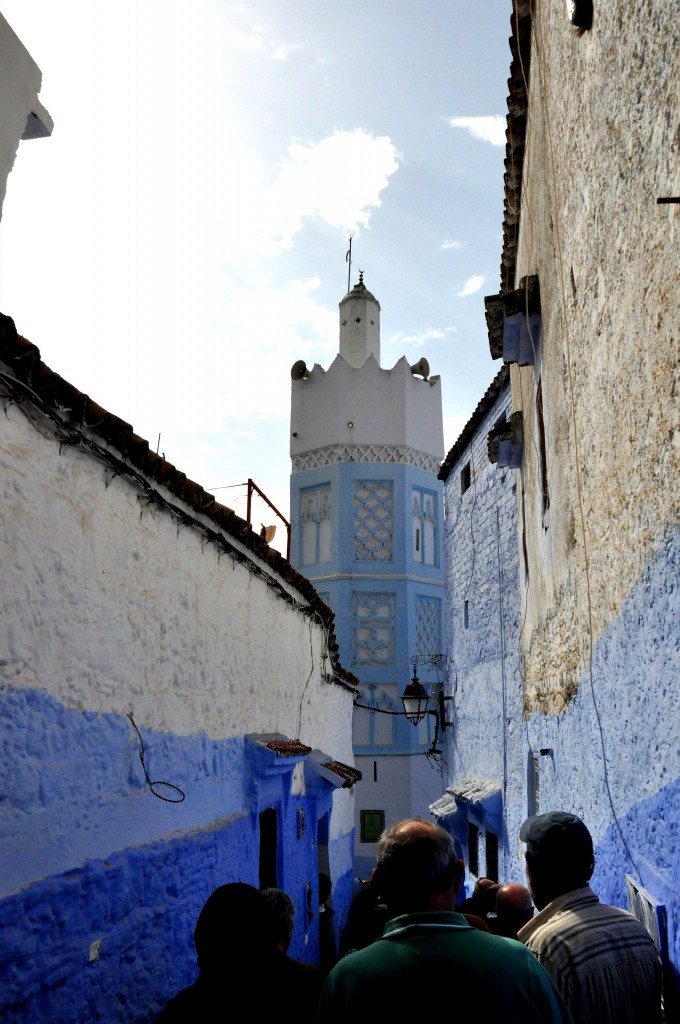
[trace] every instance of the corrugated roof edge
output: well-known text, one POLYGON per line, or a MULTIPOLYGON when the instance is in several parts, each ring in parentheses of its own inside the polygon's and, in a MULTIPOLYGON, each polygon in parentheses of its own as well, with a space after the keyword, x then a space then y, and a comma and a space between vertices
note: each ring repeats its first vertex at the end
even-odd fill
POLYGON ((100 406, 43 363, 37 346, 17 333, 14 321, 0 312, 0 358, 12 372, 17 382, 24 385, 39 401, 43 412, 51 412, 75 429, 82 429, 100 438, 119 453, 123 460, 149 481, 162 486, 196 513, 212 520, 218 530, 231 537, 263 562, 287 584, 298 592, 323 622, 328 634, 328 651, 333 669, 331 682, 354 691, 359 684, 359 679, 340 665, 339 650, 333 627, 334 613, 321 599, 310 581, 295 570, 287 559, 269 546, 250 526, 231 509, 222 505, 199 484, 189 479, 173 465, 151 450, 147 441, 134 433, 132 426, 100 406))
POLYGON ((509 39, 511 53, 510 76, 508 80, 506 147, 504 182, 504 196, 503 241, 500 272, 502 293, 513 290, 515 286, 516 261, 519 236, 523 167, 528 111, 528 90, 530 74, 532 14, 532 0, 512 0, 512 12, 510 21, 512 34, 509 39))
POLYGON ((455 443, 449 451, 440 468, 437 478, 445 482, 448 478, 453 464, 461 457, 479 425, 500 395, 504 387, 509 386, 509 374, 508 367, 504 364, 499 371, 477 406, 455 443))

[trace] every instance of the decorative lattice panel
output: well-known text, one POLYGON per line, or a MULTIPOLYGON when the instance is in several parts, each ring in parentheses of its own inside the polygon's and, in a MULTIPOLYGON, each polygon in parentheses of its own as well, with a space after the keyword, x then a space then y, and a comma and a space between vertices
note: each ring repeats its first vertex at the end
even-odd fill
POLYGON ((440 638, 441 634, 440 623, 440 599, 417 595, 416 600, 416 651, 419 655, 428 656, 440 651, 440 638))
POLYGON ((391 665, 395 663, 395 622, 396 602, 394 594, 354 593, 354 621, 355 631, 354 660, 356 664, 369 665, 391 665))
POLYGON ((354 559, 361 561, 392 561, 394 556, 393 517, 393 481, 354 481, 354 559))
POLYGON ((331 491, 327 484, 317 489, 300 492, 300 520, 302 564, 307 565, 329 561, 331 556, 331 491))

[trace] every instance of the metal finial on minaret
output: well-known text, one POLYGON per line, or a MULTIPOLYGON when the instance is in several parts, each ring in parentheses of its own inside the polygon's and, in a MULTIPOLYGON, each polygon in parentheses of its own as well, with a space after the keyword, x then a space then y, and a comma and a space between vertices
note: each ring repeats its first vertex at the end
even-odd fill
POLYGON ((350 290, 351 282, 351 265, 352 261, 351 257, 352 247, 352 235, 349 236, 349 248, 346 254, 345 258, 348 265, 348 279, 347 292, 351 291, 350 290))
POLYGON ((359 285, 363 285, 363 270, 360 270, 359 273, 359 285))

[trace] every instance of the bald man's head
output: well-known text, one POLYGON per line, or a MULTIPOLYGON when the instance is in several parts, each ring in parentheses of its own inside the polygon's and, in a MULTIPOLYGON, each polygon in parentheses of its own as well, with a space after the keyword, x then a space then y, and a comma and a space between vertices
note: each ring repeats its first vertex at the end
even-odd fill
POLYGON ((526 887, 518 884, 511 883, 501 886, 498 890, 496 896, 496 920, 499 933, 514 938, 519 930, 533 917, 534 909, 530 893, 526 887))
POLYGON ((457 855, 453 838, 447 831, 424 818, 403 819, 384 830, 378 842, 375 877, 375 884, 387 903, 391 913, 396 914, 439 909, 453 909, 456 894, 460 886, 464 865, 457 855))

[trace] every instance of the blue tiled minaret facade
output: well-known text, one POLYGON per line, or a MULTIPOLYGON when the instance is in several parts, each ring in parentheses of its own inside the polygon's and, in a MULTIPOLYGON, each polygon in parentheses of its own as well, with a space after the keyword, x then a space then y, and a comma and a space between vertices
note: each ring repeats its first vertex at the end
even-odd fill
MULTIPOLYGON (((317 364, 309 369, 301 359, 292 367, 291 426, 291 563, 312 581, 320 595, 334 611, 341 661, 361 680, 361 702, 384 711, 403 711, 400 697, 413 672, 412 658, 443 652, 444 592, 442 485, 436 475, 444 453, 440 379, 431 376, 425 359, 411 367, 404 356, 389 370, 380 368, 380 304, 365 286, 361 280, 340 302, 340 352, 327 371, 317 364)), ((415 728, 406 718, 354 708, 354 753, 363 780, 356 786, 355 874, 364 879, 375 863, 375 841, 381 825, 414 814, 428 815, 428 805, 441 795, 441 778, 436 765, 425 756, 434 736, 432 715, 415 728)), ((437 669, 418 665, 419 680, 428 688, 437 682, 437 669)))

